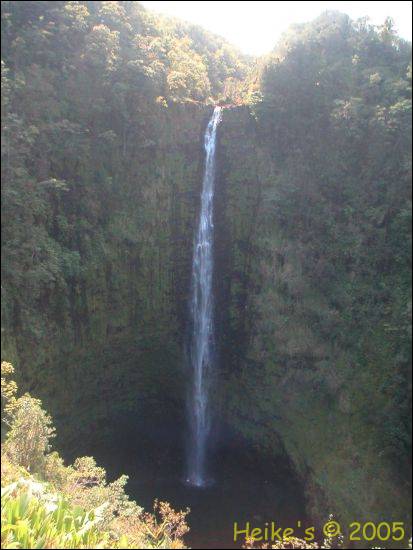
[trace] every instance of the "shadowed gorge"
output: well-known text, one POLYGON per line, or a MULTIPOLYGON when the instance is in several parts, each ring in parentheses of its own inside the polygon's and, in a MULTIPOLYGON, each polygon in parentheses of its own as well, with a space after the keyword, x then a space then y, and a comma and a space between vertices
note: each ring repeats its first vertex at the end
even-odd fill
MULTIPOLYGON (((86 492, 97 486, 102 493, 78 497, 83 508, 127 501, 118 485, 104 485, 101 471, 88 457, 92 454, 113 480, 123 473, 130 477, 125 492, 148 511, 155 497, 177 509, 192 508, 186 520, 165 507, 156 512, 173 526, 162 541, 163 547, 232 547, 233 521, 251 522, 258 527, 274 519, 288 527, 301 520, 319 528, 331 513, 346 527, 352 522, 403 522, 410 538, 411 501, 411 45, 397 36, 389 19, 379 28, 331 11, 308 23, 291 28, 271 53, 257 60, 245 56, 221 39, 198 27, 149 12, 136 2, 4 2, 2 10, 2 358, 20 390, 40 399, 57 429, 53 447, 76 466, 63 471, 58 458, 50 459, 46 427, 41 439, 45 455, 21 467, 67 496, 85 479, 86 492), (193 427, 188 438, 188 413, 193 427)), ((110 506, 104 521, 112 534, 101 547, 157 547, 155 519, 139 520, 135 535, 129 510, 110 506)), ((49 421, 30 401, 14 401, 16 390, 1 380, 6 418, 3 438, 9 482, 14 480, 17 434, 32 405, 41 424, 49 421)), ((396 548, 400 542, 374 540, 370 544, 396 548)))

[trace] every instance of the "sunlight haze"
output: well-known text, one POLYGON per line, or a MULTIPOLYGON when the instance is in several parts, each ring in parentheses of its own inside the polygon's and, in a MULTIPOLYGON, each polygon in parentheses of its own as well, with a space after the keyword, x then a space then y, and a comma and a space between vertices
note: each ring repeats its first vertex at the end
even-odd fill
POLYGON ((333 2, 327 1, 315 2, 299 1, 295 2, 281 1, 242 1, 238 2, 230 1, 143 1, 142 4, 149 9, 186 20, 199 25, 210 31, 220 35, 239 48, 245 53, 253 55, 261 55, 271 51, 283 32, 292 24, 310 21, 326 10, 336 10, 346 13, 353 19, 368 16, 373 24, 382 24, 387 16, 391 16, 401 37, 411 41, 412 25, 412 5, 410 1, 376 2, 360 1, 339 1, 333 2))

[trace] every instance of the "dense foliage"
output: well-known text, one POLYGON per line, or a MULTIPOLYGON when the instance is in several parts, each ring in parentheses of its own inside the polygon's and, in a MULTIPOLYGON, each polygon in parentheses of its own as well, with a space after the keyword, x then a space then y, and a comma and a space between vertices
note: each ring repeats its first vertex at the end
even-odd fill
POLYGON ((2 100, 3 262, 3 281, 7 282, 8 294, 16 302, 4 311, 10 324, 30 327, 34 337, 41 337, 42 324, 36 312, 40 303, 47 303, 55 309, 67 309, 67 300, 76 301, 73 286, 81 279, 83 264, 80 257, 93 254, 92 248, 104 247, 101 226, 105 225, 111 212, 117 205, 113 184, 123 183, 141 173, 141 166, 127 167, 138 150, 148 153, 159 139, 163 113, 168 104, 180 102, 211 102, 225 96, 227 86, 245 75, 246 64, 229 45, 199 28, 152 15, 135 2, 6 2, 2 2, 2 100), (55 288, 60 288, 60 302, 51 304, 55 288), (93 185, 97 185, 102 196, 97 198, 93 185))
POLYGON ((358 496, 357 514, 376 513, 402 514, 400 494, 408 495, 411 436, 411 46, 395 36, 389 20, 378 29, 363 21, 353 22, 344 14, 328 13, 311 23, 293 28, 251 81, 255 126, 247 122, 254 135, 239 146, 233 140, 244 131, 237 124, 237 112, 228 113, 222 132, 222 161, 228 206, 222 231, 229 246, 223 257, 233 254, 228 277, 234 310, 229 317, 233 372, 229 376, 230 388, 237 385, 231 409, 251 436, 275 448, 279 447, 274 429, 304 475, 307 469, 342 511, 352 517, 356 512, 351 493, 360 491, 367 497, 358 496), (234 215, 242 210, 243 223, 234 215), (236 397, 242 393, 248 397, 242 402, 236 397), (246 344, 237 350, 236 340, 246 344), (371 480, 381 478, 377 487, 371 480))
POLYGON ((281 282, 287 313, 297 308, 321 343, 328 340, 330 350, 321 352, 318 361, 339 360, 338 354, 330 351, 332 347, 342 350, 348 370, 341 381, 357 400, 357 386, 371 378, 369 397, 359 396, 357 413, 363 418, 370 417, 373 402, 376 409, 370 421, 380 432, 379 449, 395 462, 411 450, 409 365, 411 357, 411 46, 395 36, 389 20, 378 30, 362 21, 353 24, 345 15, 326 15, 310 25, 299 27, 264 68, 261 82, 262 100, 256 107, 264 140, 271 140, 271 153, 276 169, 276 180, 265 196, 264 215, 289 242, 288 251, 281 251, 276 261, 282 267, 289 260, 299 263, 301 276, 297 286, 286 275, 281 282), (324 310, 306 300, 306 285, 312 295, 323 299, 324 310))
POLYGON ((55 414, 61 436, 68 425, 65 418, 78 411, 80 425, 99 426, 98 434, 110 415, 146 405, 146 397, 137 401, 126 388, 147 386, 152 378, 157 387, 149 390, 150 399, 168 385, 172 400, 179 394, 171 364, 181 365, 178 334, 182 323, 196 201, 199 163, 203 155, 198 141, 210 101, 225 93, 225 83, 243 76, 244 64, 224 42, 197 28, 150 15, 136 2, 3 2, 2 7, 2 183, 2 340, 4 357, 18 365, 19 382, 27 389, 34 390, 55 414), (96 394, 111 396, 116 405, 108 410, 109 399, 96 400, 96 394))

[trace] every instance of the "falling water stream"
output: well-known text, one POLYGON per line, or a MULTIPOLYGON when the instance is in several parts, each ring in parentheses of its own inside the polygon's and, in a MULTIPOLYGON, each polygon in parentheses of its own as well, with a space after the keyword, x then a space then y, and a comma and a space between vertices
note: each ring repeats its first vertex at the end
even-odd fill
POLYGON ((182 425, 173 418, 164 418, 158 423, 152 410, 153 424, 144 422, 138 432, 129 431, 137 425, 135 416, 124 418, 125 425, 116 421, 116 437, 109 449, 90 448, 87 453, 94 456, 107 468, 109 478, 114 480, 125 472, 129 477, 127 492, 149 511, 155 498, 169 502, 176 509, 185 509, 188 505, 191 510, 189 518, 190 531, 185 540, 191 548, 242 548, 243 540, 233 541, 234 520, 241 526, 249 522, 254 526, 260 527, 275 519, 280 525, 289 526, 298 518, 304 518, 304 501, 300 485, 282 457, 276 463, 259 455, 256 450, 230 431, 226 431, 214 453, 211 452, 211 417, 210 398, 213 388, 213 377, 217 367, 214 352, 213 263, 214 226, 213 222, 216 134, 222 116, 221 109, 216 107, 206 129, 204 138, 205 154, 205 165, 202 189, 199 224, 195 233, 192 269, 190 350, 190 371, 188 405, 190 423, 188 452, 186 456, 185 475, 186 483, 182 483, 183 454, 180 439, 182 425), (214 483, 210 483, 212 475, 214 483))
POLYGON ((217 128, 222 116, 222 108, 216 106, 206 129, 204 139, 205 155, 205 165, 202 188, 200 216, 194 246, 192 270, 191 307, 191 319, 192 323, 190 349, 191 375, 191 385, 189 397, 190 433, 187 473, 187 482, 192 485, 202 487, 207 483, 206 460, 208 437, 210 428, 209 395, 214 346, 213 292, 212 288, 213 266, 213 242, 214 238, 213 209, 215 171, 215 156, 217 128))

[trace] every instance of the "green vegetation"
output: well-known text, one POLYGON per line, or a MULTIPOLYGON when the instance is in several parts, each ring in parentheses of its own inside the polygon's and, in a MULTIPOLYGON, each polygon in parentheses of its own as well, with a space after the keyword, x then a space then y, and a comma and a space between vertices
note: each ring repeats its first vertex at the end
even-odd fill
POLYGON ((123 492, 128 477, 124 476, 111 483, 107 483, 105 470, 97 465, 92 457, 77 458, 72 466, 65 466, 58 453, 50 451, 50 439, 53 434, 51 419, 43 409, 41 402, 27 394, 17 398, 17 386, 11 378, 15 369, 10 364, 3 361, 1 382, 2 392, 2 422, 9 427, 5 432, 1 455, 2 471, 1 517, 2 523, 1 548, 184 548, 182 538, 188 530, 185 519, 188 512, 175 512, 168 503, 155 501, 154 514, 146 513, 123 492))
POLYGON ((379 28, 337 13, 326 13, 311 23, 293 27, 270 55, 257 61, 246 58, 222 40, 197 27, 147 12, 138 2, 2 2, 2 358, 14 364, 19 387, 39 397, 19 396, 10 371, 2 382, 3 485, 7 486, 4 502, 6 516, 31 518, 24 529, 6 529, 7 545, 67 540, 81 546, 89 536, 97 545, 120 545, 124 534, 130 545, 179 545, 186 528, 184 518, 160 503, 154 515, 145 515, 124 493, 125 478, 107 484, 104 471, 88 456, 68 466, 49 448, 55 429, 42 404, 54 417, 57 447, 80 454, 87 443, 108 439, 133 417, 136 431, 166 424, 178 432, 183 424, 185 381, 183 349, 192 248, 203 162, 202 134, 213 104, 227 104, 219 131, 216 225, 217 315, 221 355, 220 388, 214 399, 227 425, 267 453, 288 455, 305 486, 310 516, 322 519, 333 509, 342 521, 367 520, 406 521, 410 520, 411 381, 411 45, 397 38, 389 19, 379 28), (59 524, 59 508, 49 509, 44 495, 54 495, 69 521, 59 524), (43 490, 33 495, 31 483, 40 483, 43 490))
POLYGON ((78 507, 72 507, 68 502, 61 499, 51 506, 33 496, 27 491, 21 490, 18 484, 4 488, 2 492, 2 520, 5 524, 2 533, 2 543, 5 548, 86 548, 105 547, 107 541, 104 533, 100 533, 95 524, 101 520, 97 511, 93 513, 86 513, 78 507))
POLYGON ((252 110, 254 119, 236 109, 226 113, 221 134, 221 158, 224 211, 219 237, 230 304, 223 335, 226 359, 228 385, 224 391, 229 420, 261 446, 286 450, 303 477, 311 480, 307 489, 316 511, 325 510, 327 497, 331 510, 340 511, 344 519, 361 518, 408 517, 411 389, 410 369, 411 352, 411 46, 395 37, 389 22, 378 29, 336 13, 324 15, 312 23, 295 28, 261 67, 252 110))
MULTIPOLYGON (((114 417, 132 413, 142 418, 150 401, 167 392, 170 396, 163 406, 176 412, 183 392, 181 345, 193 230, 202 153, 200 145, 201 130, 210 108, 194 98, 172 92, 166 83, 171 73, 170 57, 181 55, 176 41, 187 27, 154 18, 136 3, 98 2, 38 3, 3 2, 2 6, 3 50, 2 81, 2 237, 2 339, 3 357, 16 365, 21 386, 36 393, 53 413, 62 443, 79 445, 78 425, 104 438, 114 417)), ((210 60, 217 54, 212 74, 238 74, 227 55, 219 62, 222 41, 200 32, 199 55, 205 63, 205 52, 211 42, 210 60)), ((185 51, 193 63, 197 57, 186 39, 185 51)), ((212 75, 207 87, 219 94, 217 81, 212 75)), ((191 65, 187 78, 195 78, 191 65)), ((198 72, 206 72, 206 65, 202 64, 198 72)))

